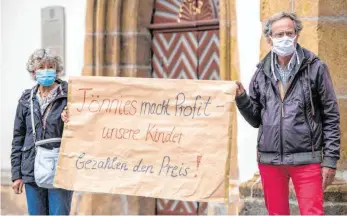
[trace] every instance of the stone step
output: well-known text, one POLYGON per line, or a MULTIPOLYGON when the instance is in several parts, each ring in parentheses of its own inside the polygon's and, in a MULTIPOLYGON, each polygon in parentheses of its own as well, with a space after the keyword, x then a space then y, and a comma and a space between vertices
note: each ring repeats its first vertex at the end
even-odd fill
MULTIPOLYGON (((332 185, 328 186, 328 187, 324 192, 324 201, 327 202, 340 202, 342 203, 347 202, 347 184, 338 182, 334 182, 332 185)), ((255 175, 252 179, 248 181, 241 184, 239 189, 240 191, 241 198, 253 197, 254 198, 263 198, 263 194, 262 185, 258 175, 255 175)), ((291 181, 289 187, 290 191, 289 195, 290 199, 295 200, 296 200, 296 197, 294 187, 291 181)))
MULTIPOLYGON (((248 181, 241 184, 239 188, 240 196, 244 203, 243 207, 240 212, 241 215, 267 215, 267 212, 264 201, 264 196, 260 179, 257 173, 252 179, 248 181)), ((326 189, 324 193, 324 202, 325 214, 330 215, 347 215, 347 185, 343 182, 336 181, 326 189)), ((291 214, 299 215, 300 214, 293 184, 290 181, 289 191, 290 191, 289 195, 290 203, 291 214)))
MULTIPOLYGON (((260 198, 247 198, 243 199, 244 203, 243 207, 239 213, 241 215, 266 215, 268 214, 265 206, 264 199, 260 198)), ((347 202, 326 202, 324 203, 325 215, 347 215, 347 202)), ((290 200, 290 211, 291 215, 300 215, 300 214, 297 202, 294 200, 290 200)))

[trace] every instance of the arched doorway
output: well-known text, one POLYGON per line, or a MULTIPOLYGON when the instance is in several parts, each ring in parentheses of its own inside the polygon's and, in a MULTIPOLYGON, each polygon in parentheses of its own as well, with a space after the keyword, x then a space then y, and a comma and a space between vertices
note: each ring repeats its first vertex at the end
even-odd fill
MULTIPOLYGON (((152 23, 150 27, 153 36, 152 43, 152 78, 187 79, 215 80, 220 79, 219 68, 219 0, 156 0, 152 23)), ((157 199, 156 204, 156 213, 159 215, 207 215, 207 203, 189 202, 170 200, 157 199)))
POLYGON ((180 78, 195 79, 219 79, 219 0, 156 0, 153 23, 150 27, 153 33, 152 48, 153 54, 152 59, 153 77, 164 78, 172 78, 176 79, 180 78))

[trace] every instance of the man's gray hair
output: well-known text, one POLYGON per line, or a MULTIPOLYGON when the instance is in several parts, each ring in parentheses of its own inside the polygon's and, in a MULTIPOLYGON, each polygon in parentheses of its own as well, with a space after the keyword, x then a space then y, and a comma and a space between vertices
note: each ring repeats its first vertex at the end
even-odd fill
POLYGON ((34 51, 30 56, 26 65, 27 67, 27 71, 30 71, 28 72, 33 73, 39 64, 43 62, 44 61, 53 61, 56 65, 56 72, 58 76, 63 70, 63 63, 61 57, 55 54, 52 49, 48 48, 42 48, 34 51))
POLYGON ((297 34, 301 33, 300 32, 303 28, 302 23, 297 17, 295 13, 293 13, 281 12, 274 15, 267 20, 264 26, 263 32, 266 38, 270 38, 268 37, 272 35, 272 24, 277 21, 285 18, 289 18, 293 21, 294 25, 295 33, 297 34))

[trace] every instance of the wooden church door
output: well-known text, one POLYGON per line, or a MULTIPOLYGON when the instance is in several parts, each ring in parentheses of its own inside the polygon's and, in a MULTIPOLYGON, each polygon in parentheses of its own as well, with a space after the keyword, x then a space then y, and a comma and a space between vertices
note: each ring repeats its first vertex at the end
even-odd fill
MULTIPOLYGON (((219 79, 219 0, 156 0, 153 22, 150 26, 153 34, 152 47, 152 78, 187 79, 215 80, 219 79)), ((156 204, 156 211, 158 215, 207 215, 207 203, 189 202, 174 200, 157 199, 156 204)))

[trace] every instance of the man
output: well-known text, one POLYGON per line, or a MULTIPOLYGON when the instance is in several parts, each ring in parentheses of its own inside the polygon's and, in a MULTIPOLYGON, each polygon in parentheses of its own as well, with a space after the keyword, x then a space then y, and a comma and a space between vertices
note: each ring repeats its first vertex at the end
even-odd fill
POLYGON ((271 51, 267 55, 258 65, 249 87, 249 96, 245 91, 241 83, 237 81, 238 87, 236 98, 238 108, 246 121, 254 127, 259 129, 257 148, 258 155, 257 159, 263 187, 266 206, 269 214, 290 214, 288 197, 289 193, 289 178, 293 182, 301 214, 324 214, 323 203, 323 191, 334 179, 337 160, 340 156, 340 125, 338 105, 330 75, 326 64, 311 52, 301 47, 297 42, 302 26, 301 21, 297 19, 295 14, 282 12, 271 17, 267 22, 264 28, 264 34, 271 47, 271 51))

